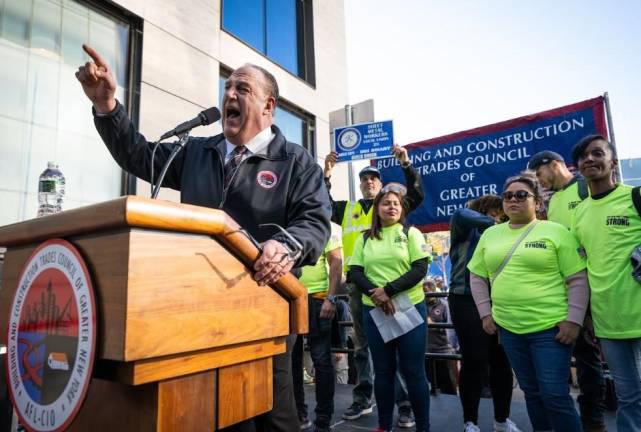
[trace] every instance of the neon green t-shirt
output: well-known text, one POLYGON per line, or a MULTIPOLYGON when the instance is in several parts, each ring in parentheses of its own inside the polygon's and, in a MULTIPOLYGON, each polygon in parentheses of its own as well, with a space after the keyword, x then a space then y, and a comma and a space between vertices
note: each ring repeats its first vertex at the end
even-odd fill
MULTIPOLYGON (((514 333, 521 334, 536 332, 551 328, 559 322, 568 319, 568 300, 565 279, 585 268, 586 264, 579 251, 578 242, 564 226, 550 221, 539 221, 529 234, 523 239, 491 288, 492 316, 499 325, 514 333)), ((516 229, 510 228, 507 222, 489 228, 483 233, 468 267, 471 272, 479 276, 490 279, 516 241, 529 225, 516 229)))
POLYGON ((617 188, 605 197, 598 199, 587 198, 577 207, 571 228, 586 252, 589 283, 591 291, 591 308, 595 331, 598 337, 617 339, 641 337, 641 285, 633 279, 630 257, 632 250, 641 243, 641 220, 632 202, 630 186, 619 184, 617 188))
POLYGON ((582 202, 578 190, 578 185, 576 178, 564 188, 555 192, 550 199, 548 206, 548 220, 559 223, 569 229, 571 224, 572 218, 576 208, 582 202))
MULTIPOLYGON (((411 227, 406 235, 403 231, 403 226, 398 223, 389 227, 381 228, 381 240, 370 237, 363 246, 364 239, 363 235, 359 236, 355 244, 353 252, 349 265, 358 265, 364 268, 365 276, 378 287, 383 287, 387 283, 395 280, 410 270, 412 262, 429 256, 428 249, 422 234, 418 229, 411 227)), ((421 281, 415 286, 406 291, 412 304, 417 304, 425 299, 421 281)), ((362 295, 363 304, 370 306, 375 306, 370 297, 362 295)))
POLYGON ((309 294, 327 292, 329 287, 329 266, 326 257, 327 253, 342 247, 342 240, 341 242, 342 232, 341 227, 334 223, 331 223, 331 235, 323 251, 316 264, 303 267, 300 282, 306 287, 309 294))

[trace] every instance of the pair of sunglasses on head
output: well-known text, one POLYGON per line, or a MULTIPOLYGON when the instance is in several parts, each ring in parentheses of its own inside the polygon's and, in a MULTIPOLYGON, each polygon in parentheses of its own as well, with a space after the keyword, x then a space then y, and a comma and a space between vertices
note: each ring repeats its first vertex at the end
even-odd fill
POLYGON ((403 185, 399 183, 395 182, 391 182, 382 187, 380 191, 381 194, 385 194, 389 192, 393 192, 398 194, 404 197, 407 193, 407 188, 403 185))

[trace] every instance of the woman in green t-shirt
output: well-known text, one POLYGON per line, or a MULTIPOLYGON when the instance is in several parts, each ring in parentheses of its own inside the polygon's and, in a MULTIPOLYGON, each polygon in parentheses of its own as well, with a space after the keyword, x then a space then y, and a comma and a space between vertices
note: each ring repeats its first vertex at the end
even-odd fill
POLYGON ((471 289, 485 330, 489 335, 499 332, 499 337, 525 395, 529 417, 535 431, 552 430, 570 432, 583 430, 569 391, 568 381, 573 344, 583 321, 588 299, 588 291, 585 259, 580 255, 578 243, 565 227, 554 222, 536 220, 536 212, 542 202, 536 177, 522 173, 505 181, 502 206, 510 222, 495 225, 484 232, 469 264, 471 289), (491 306, 489 287, 491 281, 491 306))
POLYGON ((406 229, 403 225, 406 211, 403 205, 403 191, 399 188, 383 188, 373 202, 374 209, 371 228, 357 239, 350 262, 350 277, 363 294, 363 322, 373 361, 375 374, 374 389, 378 407, 379 426, 382 431, 392 431, 395 378, 397 363, 406 381, 408 394, 415 417, 417 432, 429 431, 429 394, 424 364, 426 341, 426 306, 421 282, 427 271, 429 256, 423 235, 415 228, 406 229), (413 313, 414 307, 422 319, 422 323, 401 335, 385 342, 371 313, 375 309, 382 310, 387 317, 397 312, 413 313))

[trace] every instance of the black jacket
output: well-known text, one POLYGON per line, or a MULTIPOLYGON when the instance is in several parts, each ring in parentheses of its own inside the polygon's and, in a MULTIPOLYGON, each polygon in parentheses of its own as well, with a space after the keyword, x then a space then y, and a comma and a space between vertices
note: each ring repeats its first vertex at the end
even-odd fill
POLYGON ((452 216, 450 222, 450 259, 452 264, 451 271, 450 287, 449 291, 453 294, 467 295, 471 295, 470 280, 470 273, 467 266, 471 259, 477 246, 482 233, 486 229, 494 225, 495 221, 493 218, 467 208, 460 208, 452 216))
MULTIPOLYGON (((287 244, 286 238, 274 228, 258 228, 259 224, 274 223, 283 227, 303 245, 303 252, 294 267, 315 264, 330 236, 331 206, 328 193, 323 184, 322 170, 305 149, 287 141, 276 126, 271 127, 276 136, 263 153, 251 155, 241 162, 228 190, 224 191, 224 172, 225 140, 223 134, 207 138, 190 137, 184 148, 177 156, 167 172, 163 186, 181 191, 181 202, 223 210, 233 218, 257 240, 261 243, 271 238, 287 244)), ((123 169, 149 182, 153 144, 148 142, 134 127, 120 103, 114 111, 106 116, 95 116, 94 120, 97 130, 114 158, 123 169)), ((173 148, 173 144, 160 144, 155 156, 154 169, 156 179, 173 148)))

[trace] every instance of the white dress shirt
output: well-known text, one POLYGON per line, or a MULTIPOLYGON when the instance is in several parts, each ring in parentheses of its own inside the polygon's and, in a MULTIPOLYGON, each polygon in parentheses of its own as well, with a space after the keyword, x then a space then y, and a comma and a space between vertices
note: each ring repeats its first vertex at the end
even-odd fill
MULTIPOLYGON (((260 132, 253 138, 244 145, 248 150, 244 153, 241 161, 244 160, 252 154, 265 153, 269 143, 274 139, 275 135, 272 131, 270 126, 269 126, 260 132)), ((233 150, 238 146, 231 143, 225 138, 226 146, 225 164, 231 159, 233 150)))

